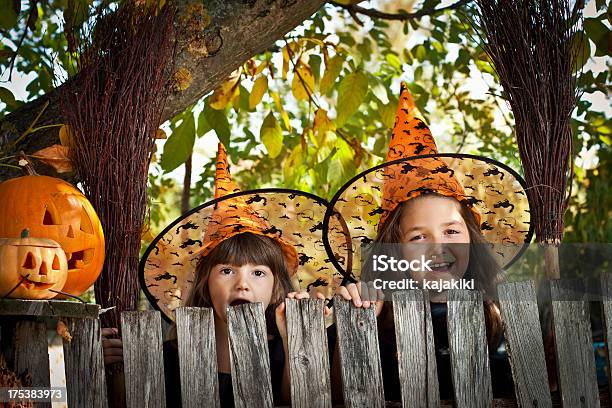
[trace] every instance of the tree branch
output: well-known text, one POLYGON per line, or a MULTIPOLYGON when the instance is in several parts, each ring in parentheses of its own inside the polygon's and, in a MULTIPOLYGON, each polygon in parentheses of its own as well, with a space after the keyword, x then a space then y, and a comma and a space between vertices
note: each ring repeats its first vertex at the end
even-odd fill
POLYGON ((370 17, 388 20, 392 20, 403 21, 422 18, 422 17, 434 15, 444 11, 457 9, 462 6, 469 3, 472 0, 461 0, 446 7, 438 8, 440 9, 434 7, 423 9, 413 13, 397 12, 399 13, 388 13, 373 9, 369 9, 355 5, 356 4, 348 5, 340 4, 334 1, 329 1, 329 3, 336 6, 344 9, 348 11, 358 23, 362 22, 355 17, 356 14, 366 15, 370 17))

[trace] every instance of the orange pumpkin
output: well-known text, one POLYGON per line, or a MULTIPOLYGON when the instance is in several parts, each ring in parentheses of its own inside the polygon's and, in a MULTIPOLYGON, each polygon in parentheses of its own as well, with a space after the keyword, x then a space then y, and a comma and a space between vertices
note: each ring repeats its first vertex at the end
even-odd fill
POLYGON ((51 299, 57 294, 51 290, 61 290, 64 286, 67 276, 67 260, 64 252, 59 244, 53 240, 42 238, 29 238, 27 229, 22 232, 21 238, 0 238, 0 297, 27 299, 51 299))
POLYGON ((101 273, 104 260, 104 238, 101 223, 91 204, 81 192, 70 184, 60 179, 41 175, 30 175, 8 180, 0 184, 0 236, 18 238, 23 228, 29 228, 31 235, 50 239, 59 243, 64 251, 68 262, 68 276, 63 291, 78 296, 90 287, 101 273))

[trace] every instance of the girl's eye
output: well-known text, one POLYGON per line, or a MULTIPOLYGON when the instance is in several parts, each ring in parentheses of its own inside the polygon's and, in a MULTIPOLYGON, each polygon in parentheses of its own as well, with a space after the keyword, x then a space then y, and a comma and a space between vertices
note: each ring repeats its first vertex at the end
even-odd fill
POLYGON ((409 241, 415 241, 424 239, 426 237, 422 234, 421 234, 414 236, 409 239, 409 241))
POLYGON ((446 233, 450 235, 459 234, 462 232, 453 229, 449 229, 445 231, 447 232, 446 233))
POLYGON ((228 275, 232 273, 233 272, 231 268, 223 268, 222 270, 221 268, 221 273, 225 275, 228 275))
POLYGON ((265 276, 265 272, 261 270, 255 270, 254 272, 255 276, 260 277, 261 277, 265 276))

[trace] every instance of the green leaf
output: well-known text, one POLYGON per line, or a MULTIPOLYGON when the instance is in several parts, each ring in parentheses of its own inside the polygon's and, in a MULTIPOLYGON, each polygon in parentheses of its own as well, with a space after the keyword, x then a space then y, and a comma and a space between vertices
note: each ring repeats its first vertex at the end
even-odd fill
POLYGON ((370 80, 371 88, 372 92, 376 97, 379 100, 384 104, 390 103, 388 98, 387 89, 384 85, 378 78, 374 76, 370 76, 370 80))
POLYGON ((339 88, 336 123, 337 127, 341 127, 357 110, 363 101, 368 91, 368 80, 366 74, 359 72, 355 72, 344 77, 340 83, 339 88))
POLYGON ((586 63, 590 57, 590 44, 587 38, 583 33, 580 32, 575 34, 571 41, 571 49, 574 66, 573 67, 573 72, 578 72, 586 63))
POLYGON ((205 118, 209 125, 215 132, 220 141, 228 148, 230 144, 230 138, 231 132, 228 120, 225 111, 222 111, 211 108, 207 103, 203 111, 205 118))
POLYGON ((186 161, 189 156, 192 152, 195 139, 195 122, 193 114, 190 112, 178 128, 174 129, 171 135, 167 140, 165 144, 160 163, 162 169, 166 172, 170 172, 186 161))
POLYGON ((280 154, 283 144, 283 134, 280 125, 274 116, 272 112, 270 112, 263 121, 260 131, 260 137, 266 148, 270 157, 275 159, 280 154))
POLYGON ((322 61, 320 56, 316 55, 311 55, 309 58, 308 63, 311 67, 312 73, 315 79, 315 83, 317 83, 320 81, 321 73, 321 65, 322 61))
POLYGON ((327 171, 327 182, 334 187, 339 186, 346 180, 355 173, 354 157, 354 153, 349 145, 343 139, 337 139, 336 144, 337 149, 329 163, 327 171))
POLYGON ((15 107, 16 101, 12 91, 4 87, 0 87, 0 101, 1 101, 6 104, 9 109, 11 109, 15 107))
POLYGON ((13 29, 17 24, 20 11, 20 2, 18 1, 16 2, 12 0, 0 0, 0 10, 3 10, 0 14, 0 28, 7 30, 13 29), (17 9, 14 7, 17 6, 17 9))
POLYGON ((385 57, 386 61, 394 68, 399 71, 401 70, 402 63, 400 59, 397 55, 392 53, 389 53, 385 55, 385 57))
POLYGON ((609 29, 604 25, 602 21, 596 18, 589 18, 584 20, 584 26, 585 32, 590 40, 595 44, 596 48, 595 56, 605 56, 608 54, 609 42, 611 33, 609 29))
POLYGON ((200 113, 199 118, 198 116, 197 133, 197 137, 201 137, 208 133, 208 132, 212 130, 212 128, 206 119, 205 112, 204 108, 200 113))
POLYGON ((325 72, 321 80, 320 85, 320 92, 323 94, 328 94, 331 89, 332 89, 335 82, 342 69, 343 64, 345 60, 339 55, 335 55, 327 63, 325 72))

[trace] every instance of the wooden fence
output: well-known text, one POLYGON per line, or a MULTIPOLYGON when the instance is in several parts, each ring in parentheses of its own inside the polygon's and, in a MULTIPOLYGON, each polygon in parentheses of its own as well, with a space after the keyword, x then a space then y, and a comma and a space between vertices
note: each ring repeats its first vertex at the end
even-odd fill
MULTIPOLYGON (((504 406, 539 407, 590 407, 609 406, 609 394, 598 390, 592 341, 588 301, 576 291, 575 282, 550 281, 559 389, 560 393, 550 396, 534 283, 529 281, 499 285, 500 305, 515 386, 515 400, 498 400, 493 398, 481 294, 473 291, 453 291, 449 292, 448 325, 451 366, 455 395, 454 406, 461 408, 504 406)), ((393 296, 402 400, 400 404, 384 401, 375 311, 355 308, 348 302, 336 299, 334 310, 337 328, 343 392, 346 407, 381 407, 386 406, 421 407, 449 406, 450 402, 439 400, 430 309, 424 293, 419 290, 396 292, 393 296)), ((0 302, 0 317, 2 350, 10 367, 19 374, 27 370, 32 376, 33 386, 48 387, 50 383, 46 332, 49 319, 62 319, 72 336, 72 342, 63 342, 69 407, 107 407, 98 305, 84 305, 62 301, 35 301, 5 300, 0 302)), ((322 300, 287 300, 287 314, 292 407, 332 407, 329 362, 322 300)), ((260 304, 245 304, 231 309, 229 315, 230 346, 233 388, 236 407, 272 407, 269 358, 263 310, 260 304)), ((127 402, 129 407, 165 407, 165 394, 161 318, 158 311, 123 312, 122 321, 127 402)), ((177 332, 183 407, 219 406, 219 398, 212 308, 182 308, 177 310, 177 332)), ((604 319, 608 351, 612 334, 612 296, 603 299, 604 319)), ((606 293, 611 294, 610 286, 606 280, 603 286, 606 293)))

